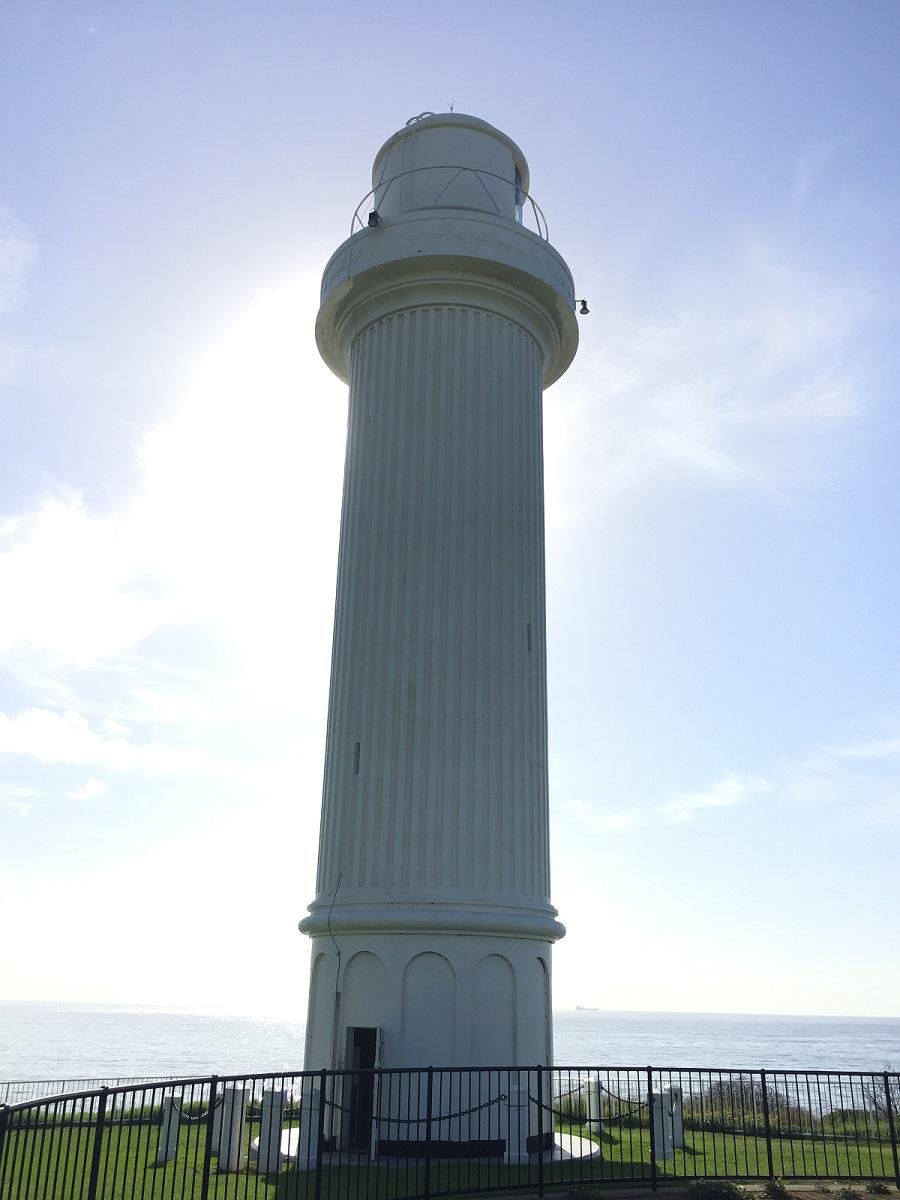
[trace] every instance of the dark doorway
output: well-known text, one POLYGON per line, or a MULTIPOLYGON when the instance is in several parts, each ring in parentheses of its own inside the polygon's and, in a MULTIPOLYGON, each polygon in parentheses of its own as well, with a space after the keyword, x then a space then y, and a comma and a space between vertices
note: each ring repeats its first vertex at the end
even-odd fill
POLYGON ((378 1029, 373 1027, 347 1027, 346 1069, 355 1073, 347 1077, 347 1088, 349 1092, 345 1105, 348 1111, 347 1149, 369 1153, 371 1144, 375 1082, 374 1071, 376 1062, 378 1029))

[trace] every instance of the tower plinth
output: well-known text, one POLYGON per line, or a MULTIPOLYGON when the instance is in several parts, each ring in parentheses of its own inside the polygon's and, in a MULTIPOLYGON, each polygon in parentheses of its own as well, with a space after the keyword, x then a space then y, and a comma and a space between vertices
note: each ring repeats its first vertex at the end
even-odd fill
POLYGON ((564 934, 549 895, 542 411, 542 390, 566 370, 578 345, 574 290, 568 266, 544 237, 521 224, 529 169, 516 143, 477 117, 428 114, 393 135, 375 159, 369 222, 339 247, 325 269, 315 335, 325 362, 351 386, 317 890, 301 928, 313 941, 306 1067, 480 1065, 551 1062, 550 945, 564 934))

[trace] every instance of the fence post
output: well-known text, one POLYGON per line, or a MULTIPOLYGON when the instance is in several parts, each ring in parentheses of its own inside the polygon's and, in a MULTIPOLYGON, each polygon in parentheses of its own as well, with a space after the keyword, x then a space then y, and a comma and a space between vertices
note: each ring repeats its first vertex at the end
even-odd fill
POLYGON ((100 1162, 105 1121, 106 1100, 109 1090, 107 1086, 100 1088, 97 1116, 87 1196, 87 1200, 96 1200, 97 1189, 99 1178, 100 1162))
POLYGON ((10 1106, 4 1102, 0 1106, 0 1198, 3 1194, 3 1181, 5 1172, 4 1149, 6 1138, 6 1134, 9 1122, 10 1106))
POLYGON ((885 1071, 883 1075, 886 1105, 892 1150, 896 1186, 900 1189, 900 1157, 898 1157, 898 1147, 896 1126, 891 1095, 889 1074, 885 1071))
POLYGON ((430 1200, 432 1144, 433 1085, 433 1066, 429 1066, 427 1074, 426 1130, 424 1196, 424 1200, 430 1200))
POLYGON ((317 1125, 315 1180, 315 1188, 314 1192, 315 1200, 321 1200, 321 1192, 322 1180, 321 1176, 322 1162, 322 1147, 324 1135, 324 1124, 326 1101, 327 1070, 323 1068, 320 1073, 320 1100, 317 1125))
POLYGON ((761 1070, 762 1102, 767 1159, 768 1173, 769 1178, 775 1178, 771 1137, 770 1118, 767 1091, 766 1070, 761 1070))
POLYGON ((648 1065, 646 1069, 647 1074, 648 1118, 649 1127, 650 1157, 651 1189, 657 1191, 657 1177, 656 1154, 654 1123, 654 1101, 652 1081, 652 1067, 648 1065))
POLYGON ((537 1097, 538 1119, 538 1195, 543 1198, 544 1192, 544 1161, 543 1096, 543 1072, 542 1065, 537 1066, 537 1097))
POLYGON ((200 1200, 208 1200, 211 1168, 211 1158, 213 1150, 215 1115, 217 1100, 217 1089, 218 1077, 214 1075, 210 1077, 209 1106, 207 1118, 206 1140, 204 1153, 200 1200))

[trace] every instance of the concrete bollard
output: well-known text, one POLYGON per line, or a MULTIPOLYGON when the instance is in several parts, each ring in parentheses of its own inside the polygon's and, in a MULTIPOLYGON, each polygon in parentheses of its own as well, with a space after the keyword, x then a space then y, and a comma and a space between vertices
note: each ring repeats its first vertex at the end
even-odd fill
POLYGON ((273 1173, 278 1171, 281 1160, 281 1142, 286 1095, 283 1090, 263 1090, 257 1163, 257 1170, 259 1174, 273 1173))
POLYGON ((599 1078, 589 1078, 584 1086, 587 1104, 587 1116, 589 1132, 595 1135, 600 1133, 601 1127, 601 1110, 602 1092, 599 1078))
POLYGON ((212 1154, 219 1155, 222 1136, 222 1094, 220 1090, 213 1115, 213 1122, 211 1135, 210 1137, 212 1149, 212 1154))
POLYGON ((218 1171, 223 1172, 236 1172, 240 1166, 245 1117, 250 1090, 238 1086, 224 1087, 223 1096, 221 1127, 221 1138, 218 1155, 218 1171))
POLYGON ((314 1170, 318 1164, 318 1132, 322 1099, 321 1092, 318 1080, 305 1079, 303 1084, 299 1135, 296 1162, 297 1170, 314 1170))
POLYGON ((180 1114, 176 1107, 174 1096, 163 1096, 162 1103, 161 1122, 158 1146, 156 1158, 156 1164, 161 1165, 174 1159, 177 1153, 180 1114))
POLYGON ((659 1094, 650 1092, 651 1117, 656 1158, 664 1161, 672 1157, 674 1153, 672 1133, 672 1126, 668 1095, 659 1094))
POLYGON ((507 1094, 507 1101, 501 1103, 501 1137, 506 1141, 506 1162, 511 1163, 525 1163, 529 1162, 528 1139, 535 1132, 532 1127, 535 1123, 529 1092, 528 1084, 524 1086, 510 1087, 507 1094))

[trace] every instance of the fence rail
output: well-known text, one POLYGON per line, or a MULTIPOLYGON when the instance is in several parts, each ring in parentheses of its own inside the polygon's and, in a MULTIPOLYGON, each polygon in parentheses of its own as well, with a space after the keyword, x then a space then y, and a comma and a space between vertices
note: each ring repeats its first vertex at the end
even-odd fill
POLYGON ((67 1079, 20 1080, 0 1081, 0 1104, 10 1105, 59 1093, 98 1089, 103 1086, 117 1086, 130 1084, 162 1082, 180 1078, 176 1074, 154 1076, 105 1077, 101 1076, 87 1078, 67 1079))
POLYGON ((892 1073, 757 1071, 704 1068, 538 1066, 473 1069, 439 1068, 278 1073, 122 1081, 0 1104, 0 1200, 429 1200, 433 1197, 522 1189, 543 1191, 575 1185, 639 1184, 655 1188, 701 1178, 894 1180, 900 1188, 897 1117, 900 1109, 900 1075, 892 1073))

